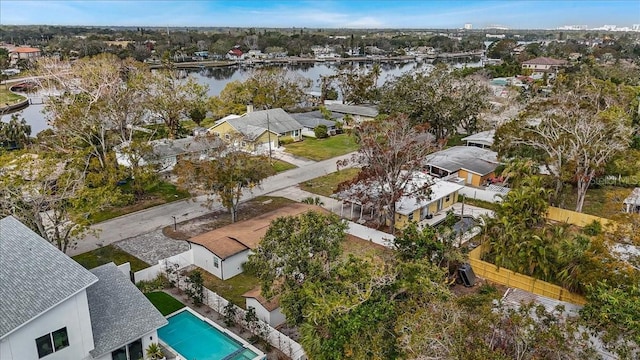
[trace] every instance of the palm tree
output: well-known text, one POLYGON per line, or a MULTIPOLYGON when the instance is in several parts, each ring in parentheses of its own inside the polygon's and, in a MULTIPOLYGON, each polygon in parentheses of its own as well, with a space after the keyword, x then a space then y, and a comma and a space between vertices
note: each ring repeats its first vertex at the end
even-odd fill
POLYGON ((160 346, 158 343, 150 343, 146 350, 146 356, 152 360, 157 360, 161 359, 165 356, 164 355, 160 346))
POLYGON ((0 142, 6 142, 10 146, 14 146, 17 148, 21 148, 29 143, 29 137, 31 133, 31 126, 27 124, 26 120, 23 118, 19 119, 17 114, 13 114, 9 122, 7 123, 0 123, 0 142))
POLYGON ((304 199, 301 201, 302 203, 314 205, 319 206, 324 206, 324 204, 321 199, 321 198, 316 196, 315 198, 313 197, 308 197, 304 199))

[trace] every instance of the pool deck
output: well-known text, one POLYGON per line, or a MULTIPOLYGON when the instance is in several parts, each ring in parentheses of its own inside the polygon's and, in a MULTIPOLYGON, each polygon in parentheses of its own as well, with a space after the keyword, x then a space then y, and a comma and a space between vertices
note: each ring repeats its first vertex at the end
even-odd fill
MULTIPOLYGON (((236 327, 230 328, 225 327, 222 315, 207 306, 193 307, 189 305, 190 300, 184 293, 180 294, 176 294, 170 290, 164 290, 164 292, 172 296, 187 305, 192 311, 197 313, 202 317, 207 319, 223 328, 227 329, 227 331, 232 332, 237 336, 250 344, 249 337, 252 336, 248 331, 241 331, 241 329, 236 327)), ((268 359, 288 359, 290 358, 276 348, 274 346, 268 351, 258 348, 260 352, 266 355, 268 359)), ((167 357, 167 360, 171 358, 167 357)), ((176 359, 174 356, 172 359, 176 359)))
MULTIPOLYGON (((188 312, 200 320, 208 324, 219 332, 237 342, 242 346, 239 350, 243 350, 247 349, 258 355, 252 360, 266 359, 266 354, 242 337, 236 334, 232 331, 196 311, 188 306, 187 306, 166 316, 167 319, 183 312, 188 312)), ((160 344, 179 356, 174 357, 179 360, 183 359, 188 360, 176 350, 174 349, 159 337, 160 344)), ((226 359, 230 354, 225 357, 226 359)))

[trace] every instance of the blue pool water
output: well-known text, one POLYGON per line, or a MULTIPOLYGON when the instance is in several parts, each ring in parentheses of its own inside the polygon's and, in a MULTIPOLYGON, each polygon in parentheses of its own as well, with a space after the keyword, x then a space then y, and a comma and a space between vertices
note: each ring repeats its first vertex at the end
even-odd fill
POLYGON ((168 324, 158 330, 158 337, 188 360, 247 360, 256 358, 257 354, 250 350, 243 348, 242 344, 217 329, 188 311, 183 311, 168 318, 168 324))

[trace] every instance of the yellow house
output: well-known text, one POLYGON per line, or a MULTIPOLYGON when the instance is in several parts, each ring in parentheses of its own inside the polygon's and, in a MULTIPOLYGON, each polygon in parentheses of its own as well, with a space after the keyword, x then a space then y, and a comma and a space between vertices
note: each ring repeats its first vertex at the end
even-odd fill
POLYGON ((495 176, 495 170, 500 164, 497 159, 497 153, 488 149, 472 146, 455 146, 428 155, 423 162, 426 169, 430 174, 439 177, 455 176, 464 180, 465 185, 480 187, 495 176))
POLYGON ((428 177, 428 181, 434 181, 430 188, 431 194, 424 199, 420 199, 413 196, 408 196, 402 197, 396 204, 395 227, 400 230, 412 222, 418 222, 425 219, 430 218, 439 212, 452 206, 457 200, 459 191, 463 186, 452 182, 428 177))
POLYGON ((298 141, 302 140, 302 125, 283 110, 279 108, 259 111, 253 111, 248 106, 248 112, 241 116, 233 115, 228 116, 218 121, 215 125, 208 129, 208 132, 213 134, 246 150, 256 153, 263 153, 278 147, 279 141, 298 141))

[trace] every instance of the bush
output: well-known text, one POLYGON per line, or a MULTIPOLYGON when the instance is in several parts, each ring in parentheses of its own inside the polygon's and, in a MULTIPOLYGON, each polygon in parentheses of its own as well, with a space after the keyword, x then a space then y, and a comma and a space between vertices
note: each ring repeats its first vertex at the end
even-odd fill
POLYGON ((601 234, 603 230, 602 225, 599 221, 595 220, 585 226, 584 225, 583 231, 586 235, 595 236, 601 234))
POLYGON ((314 133, 316 137, 316 138, 320 139, 329 137, 328 136, 328 129, 326 125, 318 125, 318 126, 314 128, 314 133))
POLYGON ((148 281, 140 281, 135 284, 142 293, 148 293, 161 290, 170 286, 168 279, 164 275, 160 274, 155 279, 148 281))
POLYGON ((294 139, 288 137, 279 140, 279 145, 282 146, 290 144, 294 142, 294 139))

